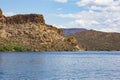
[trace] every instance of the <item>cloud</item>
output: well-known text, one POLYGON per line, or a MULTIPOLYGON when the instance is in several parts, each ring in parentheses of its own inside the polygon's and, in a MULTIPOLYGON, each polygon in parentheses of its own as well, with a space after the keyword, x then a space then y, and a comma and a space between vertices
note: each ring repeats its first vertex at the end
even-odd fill
POLYGON ((57 2, 64 3, 68 2, 68 0, 53 0, 57 2))
POLYGON ((80 7, 85 7, 89 9, 94 10, 107 11, 119 11, 120 13, 120 0, 81 0, 75 3, 80 7))
POLYGON ((77 26, 81 26, 83 28, 89 28, 94 25, 98 25, 99 23, 99 22, 92 20, 76 20, 72 22, 71 21, 70 25, 77 26))
POLYGON ((60 25, 53 24, 53 26, 57 27, 58 28, 68 28, 66 26, 60 25))
POLYGON ((110 5, 118 6, 120 2, 120 0, 81 0, 75 3, 79 6, 93 5, 106 6, 112 6, 110 5))
POLYGON ((60 14, 56 15, 59 17, 67 19, 71 19, 73 20, 69 22, 63 25, 63 26, 72 27, 80 28, 80 27, 89 29, 93 29, 103 31, 109 32, 111 31, 116 32, 120 32, 120 12, 109 12, 105 11, 101 12, 96 12, 91 10, 89 11, 83 11, 76 13, 60 14))
POLYGON ((17 13, 11 12, 4 12, 6 13, 2 13, 6 16, 12 16, 16 14, 17 13))
POLYGON ((68 22, 65 22, 67 23, 62 25, 65 26, 69 28, 72 27, 80 28, 80 27, 89 29, 93 29, 101 31, 110 32, 120 32, 120 0, 80 0, 76 2, 77 6, 82 10, 79 12, 74 13, 62 14, 57 14, 57 16, 62 18, 65 19, 72 20, 68 22))

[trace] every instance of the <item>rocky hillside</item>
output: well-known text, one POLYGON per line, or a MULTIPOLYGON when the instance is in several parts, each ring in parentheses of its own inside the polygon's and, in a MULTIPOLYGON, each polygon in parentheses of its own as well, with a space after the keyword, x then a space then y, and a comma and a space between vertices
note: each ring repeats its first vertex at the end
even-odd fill
POLYGON ((75 38, 67 37, 67 38, 63 36, 63 34, 62 30, 50 25, 46 25, 43 15, 39 14, 30 14, 20 15, 22 14, 12 16, 10 17, 6 17, 3 15, 1 9, 0 12, 0 51, 64 51, 77 50, 81 50, 77 44, 77 42, 75 38))
POLYGON ((75 37, 76 37, 77 41, 78 39, 79 45, 80 46, 86 50, 120 50, 120 33, 109 33, 103 32, 92 30, 86 30, 88 31, 79 32, 75 34, 71 35, 75 37))

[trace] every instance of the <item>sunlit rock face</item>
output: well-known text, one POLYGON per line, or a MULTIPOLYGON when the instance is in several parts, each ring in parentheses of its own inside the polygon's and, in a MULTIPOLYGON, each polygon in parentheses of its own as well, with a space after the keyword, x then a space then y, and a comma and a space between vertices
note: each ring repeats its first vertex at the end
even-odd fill
POLYGON ((0 8, 0 18, 2 15, 2 10, 0 8))
POLYGON ((4 22, 3 21, 3 19, 2 10, 0 8, 0 23, 4 22))
POLYGON ((71 41, 73 40, 66 40, 69 38, 64 37, 63 34, 62 29, 59 29, 51 25, 47 25, 45 22, 44 18, 42 14, 20 14, 12 16, 7 17, 2 14, 2 10, 0 8, 0 38, 5 39, 4 41, 6 42, 1 41, 0 44, 1 45, 9 45, 7 44, 12 45, 10 44, 14 45, 18 44, 26 47, 30 49, 28 50, 35 51, 61 51, 68 50, 66 51, 73 50, 79 50, 78 46, 77 48, 76 46, 77 46, 77 42, 75 43, 71 41), (73 43, 76 44, 76 45, 73 45, 73 43), (8 41, 5 41, 6 40, 8 41))
POLYGON ((1 8, 0 10, 0 24, 6 23, 6 18, 3 14, 1 8))

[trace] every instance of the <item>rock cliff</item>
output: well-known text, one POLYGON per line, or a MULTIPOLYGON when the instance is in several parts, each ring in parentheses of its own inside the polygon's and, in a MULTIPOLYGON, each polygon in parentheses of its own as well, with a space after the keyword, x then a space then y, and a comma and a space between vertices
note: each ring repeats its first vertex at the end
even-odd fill
POLYGON ((72 40, 68 40, 70 39, 65 37, 64 38, 62 30, 55 27, 51 25, 47 25, 45 22, 43 15, 39 14, 29 14, 21 15, 21 14, 8 17, 6 17, 2 14, 2 10, 0 10, 0 42, 0 51, 21 51, 23 51, 19 49, 22 49, 28 51, 60 51, 79 50, 80 48, 79 49, 76 41, 72 42, 72 40), (9 47, 13 46, 12 47, 12 48, 9 47), (74 42, 74 46, 73 44, 74 42), (5 50, 4 49, 5 47, 5 50))
POLYGON ((23 15, 19 14, 20 15, 17 15, 9 17, 6 18, 6 23, 9 24, 19 24, 32 23, 37 24, 35 23, 43 24, 44 26, 45 22, 45 19, 44 21, 43 15, 39 14, 27 14, 23 15))

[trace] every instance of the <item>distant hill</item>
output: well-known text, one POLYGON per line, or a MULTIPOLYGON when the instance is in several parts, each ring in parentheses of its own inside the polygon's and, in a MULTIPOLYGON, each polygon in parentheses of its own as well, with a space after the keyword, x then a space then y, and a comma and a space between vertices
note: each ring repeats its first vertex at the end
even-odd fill
POLYGON ((61 29, 63 30, 63 33, 66 37, 68 35, 78 33, 76 32, 86 31, 86 29, 82 28, 67 28, 69 29, 66 28, 61 29))
POLYGON ((70 36, 74 36, 78 41, 80 47, 86 50, 120 50, 120 33, 109 33, 103 32, 92 30, 86 30, 88 31, 79 32, 72 35, 70 36))

